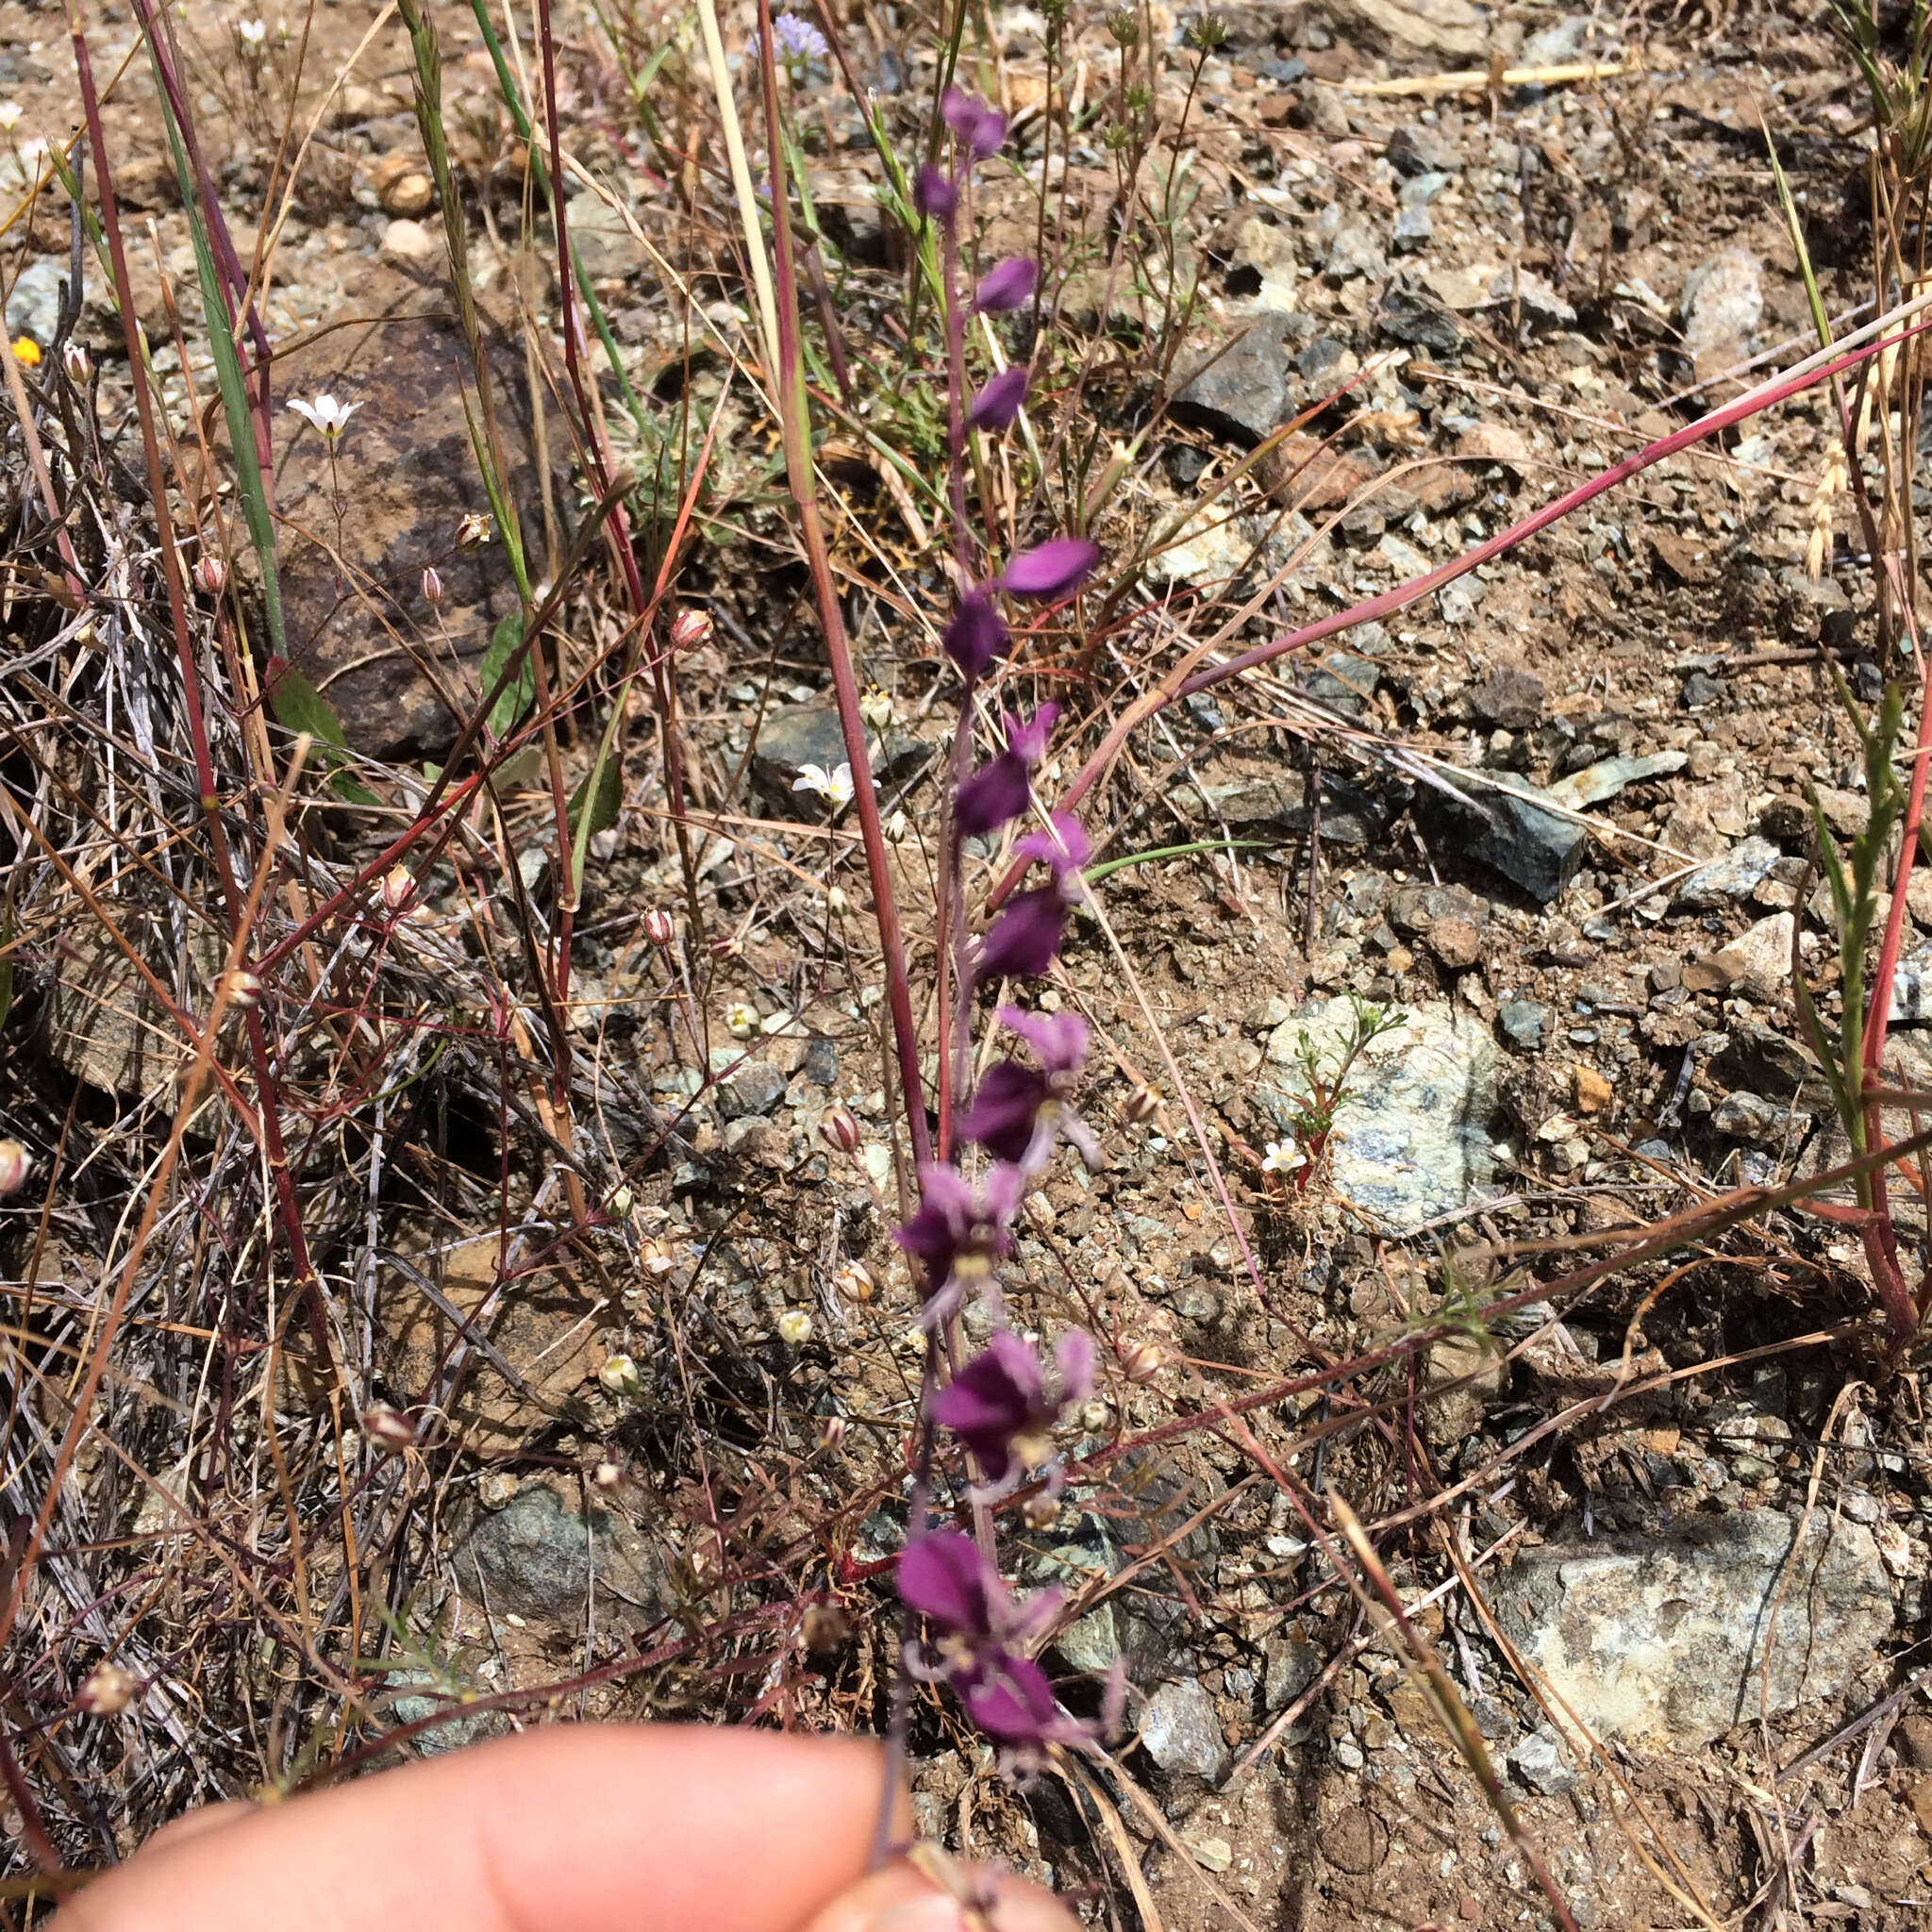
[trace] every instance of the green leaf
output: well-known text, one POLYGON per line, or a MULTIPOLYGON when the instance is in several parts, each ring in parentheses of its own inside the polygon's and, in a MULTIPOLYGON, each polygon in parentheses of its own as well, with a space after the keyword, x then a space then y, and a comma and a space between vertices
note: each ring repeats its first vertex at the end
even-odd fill
POLYGON ((581 850, 588 839, 616 824, 622 806, 622 775, 618 758, 601 755, 597 763, 574 792, 568 804, 568 819, 575 849, 581 850), (583 823, 587 797, 589 801, 588 823, 583 823))
MULTIPOLYGON (((532 703, 535 687, 535 671, 526 655, 514 676, 509 680, 491 708, 487 722, 491 732, 500 739, 514 726, 532 703)), ((486 696, 523 644, 523 616, 514 612, 497 623, 481 667, 480 681, 486 696)))
POLYGON ((341 754, 347 753, 347 741, 336 713, 314 685, 304 675, 279 658, 271 657, 265 684, 269 702, 277 722, 291 732, 305 734, 325 748, 322 761, 331 770, 333 787, 341 797, 353 804, 373 806, 380 803, 376 796, 341 768, 341 754))

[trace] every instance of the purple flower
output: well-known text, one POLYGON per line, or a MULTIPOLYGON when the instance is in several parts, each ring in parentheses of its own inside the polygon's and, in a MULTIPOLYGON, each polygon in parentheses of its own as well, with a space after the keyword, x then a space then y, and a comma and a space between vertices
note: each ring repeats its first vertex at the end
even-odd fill
MULTIPOLYGON (((1092 1740, 1097 1729, 1060 1713, 1045 1673, 1023 1650, 1041 1641, 1058 1611, 1061 1596, 1051 1590, 1016 1602, 997 1572, 985 1562, 969 1538, 956 1530, 936 1530, 912 1541, 899 1560, 898 1584, 902 1599, 930 1624, 938 1669, 921 1666, 909 1653, 908 1661, 924 1675, 948 1678, 975 1724, 1005 1744, 1010 1764, 1024 1770, 1038 1768, 1049 1744, 1079 1745, 1092 1740)), ((1107 1700, 1110 1718, 1120 1698, 1117 1686, 1107 1700)))
POLYGON ((915 181, 913 200, 920 214, 943 222, 950 222, 957 212, 958 198, 958 183, 952 176, 934 164, 928 163, 921 167, 915 181))
POLYGON ((975 395, 966 413, 965 425, 969 430, 978 429, 1001 432, 1010 426, 1025 399, 1029 378, 1027 369, 1015 366, 991 379, 975 395))
POLYGON ((1072 1099, 1084 1066, 1089 1044, 1086 1024, 1075 1015, 1037 1015, 1003 1006, 995 1017, 1032 1044, 1042 1064, 1036 1069, 1009 1059, 996 1062, 982 1078, 958 1126, 962 1137, 987 1148, 995 1158, 1037 1174, 1050 1157, 1056 1141, 1063 1137, 1074 1145, 1090 1170, 1098 1170, 1104 1161, 1097 1137, 1073 1108, 1072 1099))
MULTIPOLYGON (((782 13, 774 21, 774 38, 778 58, 790 63, 801 63, 811 58, 825 58, 828 54, 827 42, 817 26, 792 14, 782 13)), ((759 52, 758 39, 754 35, 751 46, 753 57, 758 58, 759 52)))
POLYGON ((925 1307, 928 1321, 940 1319, 956 1307, 969 1286, 993 1287, 993 1264, 1010 1249, 1009 1226, 1023 1200, 1028 1177, 1015 1169, 996 1165, 976 1190, 951 1165, 933 1163, 920 1169, 921 1205, 911 1218, 893 1231, 898 1245, 925 1263, 928 1287, 925 1307))
POLYGON ((966 593, 941 637, 944 649, 970 683, 983 675, 1008 642, 1009 634, 994 605, 991 590, 982 586, 966 593))
POLYGON ((1028 258, 1009 258, 996 264, 980 282, 974 300, 974 308, 981 313, 1009 312, 1022 307, 1031 297, 1038 274, 1037 264, 1028 258))
POLYGON ((1072 593, 1092 570, 1099 559, 1098 546, 1085 539, 1066 538, 1052 540, 1020 554, 1009 561, 999 581, 1008 594, 1021 598, 1053 601, 1072 593))
POLYGON ((995 1332, 986 1348, 964 1366, 933 1404, 933 1418, 966 1444, 981 1463, 991 1486, 1002 1486, 1012 1473, 1038 1466, 1051 1458, 1051 1432, 1066 1409, 1085 1400, 1093 1386, 1095 1361, 1093 1344, 1085 1331, 1074 1329, 1064 1336, 1056 1353, 1056 1386, 1051 1392, 1035 1353, 1009 1331, 995 1332))
POLYGON ((1029 772, 1041 760, 1059 707, 1045 704, 1024 724, 1016 714, 1006 715, 1007 751, 979 767, 959 788, 956 802, 956 824, 962 838, 982 835, 1023 814, 1030 799, 1029 772))
POLYGON ((941 115, 965 151, 973 160, 987 159, 1002 146, 1006 132, 1005 116, 973 95, 958 89, 948 89, 941 100, 941 115))
POLYGON ((1057 887, 1045 887, 1015 894, 979 945, 974 970, 975 985, 1001 977, 1038 977, 1046 974, 1059 949, 1068 913, 1067 904, 1057 887))
POLYGON ((1077 879, 1091 858, 1092 844, 1080 823, 1069 813, 1057 812, 1050 815, 1049 827, 1027 834, 1015 843, 1016 858, 1045 862, 1054 869, 1057 885, 1077 899, 1081 890, 1077 879))

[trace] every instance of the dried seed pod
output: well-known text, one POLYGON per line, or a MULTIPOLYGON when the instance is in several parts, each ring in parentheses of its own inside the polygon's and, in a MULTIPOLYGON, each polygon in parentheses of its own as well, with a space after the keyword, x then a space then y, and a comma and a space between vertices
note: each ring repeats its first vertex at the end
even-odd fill
POLYGON ((1158 1346, 1149 1341, 1136 1339, 1123 1344, 1120 1355, 1123 1370, 1131 1382, 1143 1383, 1150 1380, 1165 1364, 1165 1356, 1158 1346))
POLYGON ((1136 1088, 1125 1103, 1124 1109, 1129 1121, 1138 1124, 1146 1122, 1157 1114, 1161 1105, 1161 1099, 1158 1090, 1143 1084, 1136 1088))
POLYGON ((225 562, 218 556, 205 553, 196 561, 192 570, 192 580, 197 588, 209 597, 220 597, 228 579, 225 562))
POLYGON ((95 1666, 77 1688, 75 1696, 75 1707, 85 1714, 102 1716, 119 1713, 134 1702, 140 1691, 140 1684, 133 1674, 120 1664, 108 1659, 95 1666))
POLYGON ((856 1153, 861 1142, 861 1129, 856 1116, 848 1107, 829 1106, 822 1112, 817 1123, 817 1134, 828 1147, 849 1156, 856 1153))
POLYGON ((646 911, 642 919, 641 925, 644 936, 651 943, 659 947, 669 947, 675 941, 676 928, 671 914, 662 908, 653 908, 646 911))
POLYGON ((418 1439, 417 1429, 406 1415, 389 1404, 377 1403, 364 1408, 359 1419, 361 1428, 373 1446, 384 1453, 399 1454, 414 1446, 418 1439))
POLYGON ((827 1602, 815 1602, 808 1607, 802 1619, 801 1635, 805 1647, 814 1654, 826 1654, 841 1648, 851 1635, 851 1620, 838 1604, 827 1602))
POLYGON ((440 604, 444 594, 444 585, 440 574, 433 565, 425 565, 421 577, 421 590, 424 599, 433 606, 440 604))

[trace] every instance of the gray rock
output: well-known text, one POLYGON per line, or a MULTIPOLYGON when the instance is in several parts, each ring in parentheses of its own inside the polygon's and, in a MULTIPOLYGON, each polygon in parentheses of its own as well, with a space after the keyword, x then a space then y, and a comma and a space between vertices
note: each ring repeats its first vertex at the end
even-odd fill
POLYGON ((569 1508, 558 1492, 541 1482, 530 1482, 500 1510, 479 1512, 454 1557, 460 1583, 483 1597, 491 1610, 576 1628, 582 1624, 594 1571, 600 1626, 641 1626, 658 1619, 664 1592, 663 1571, 658 1554, 619 1515, 598 1508, 587 1519, 569 1508))
POLYGON ((1548 1009, 1539 1003, 1524 1001, 1509 1001, 1502 1004, 1498 1011, 1498 1022, 1507 1038, 1523 1051, 1533 1052, 1541 1050, 1548 1023, 1548 1009))
POLYGON ((1688 764, 1688 755, 1680 751, 1669 751, 1642 757, 1619 757, 1598 762, 1566 775, 1550 786, 1550 796, 1572 808, 1582 809, 1617 796, 1631 784, 1654 776, 1674 774, 1688 764))
MULTIPOLYGON (((410 1740, 414 1750, 425 1757, 454 1751, 487 1737, 506 1734, 511 1727, 503 1713, 493 1711, 448 1719, 410 1740)), ((399 1724, 416 1724, 450 1707, 450 1694, 425 1695, 411 1690, 410 1686, 442 1690, 433 1673, 414 1668, 392 1671, 386 1679, 388 1686, 407 1691, 394 1699, 391 1708, 399 1724)))
POLYGON ((1725 694, 1726 688, 1723 681, 1699 669, 1693 670, 1686 679, 1680 691, 1680 702, 1685 709, 1693 712, 1709 708, 1721 701, 1725 694))
POLYGON ((1788 1103, 1775 1103, 1743 1090, 1726 1096, 1714 1111, 1711 1124, 1715 1131, 1725 1138, 1757 1146, 1771 1146, 1784 1141, 1791 1110, 1788 1103))
POLYGON ((1771 840, 1755 835, 1743 840, 1728 853, 1695 871, 1679 883, 1675 896, 1676 905, 1691 910, 1718 909, 1729 901, 1745 898, 1770 874, 1771 869, 1783 855, 1771 840))
POLYGON ((776 1068, 766 1062, 748 1060, 722 1078, 716 1088, 716 1106, 721 1118, 727 1121, 768 1114, 787 1091, 787 1079, 776 1068))
POLYGON ((1373 659, 1341 649, 1328 651, 1321 662, 1310 665, 1305 675, 1306 689, 1316 698, 1349 715, 1358 715, 1376 688, 1381 670, 1373 659))
POLYGON ((1377 281, 1387 274, 1387 260, 1373 231, 1365 222, 1349 222, 1342 225, 1332 239, 1325 265, 1328 275, 1343 280, 1359 275, 1377 281))
POLYGON ((1403 208, 1399 213, 1391 237, 1391 251, 1399 254, 1421 250, 1433 239, 1433 223, 1426 206, 1415 205, 1403 208))
POLYGON ((607 204, 600 195, 587 190, 569 201, 566 208, 567 227, 589 275, 593 281, 626 278, 645 267, 648 251, 618 211, 607 204))
POLYGON ((1574 1789, 1578 1777, 1566 1752, 1553 1732, 1544 1727, 1525 1736, 1508 1750, 1506 1759, 1520 1780, 1529 1788, 1546 1795, 1559 1795, 1574 1789))
POLYGON ((1325 1660, 1322 1651, 1300 1633, 1298 1624, 1285 1634, 1273 1634, 1262 1641, 1265 1663, 1263 1696, 1267 1708, 1273 1712, 1286 1707, 1319 1676, 1325 1660))
POLYGON ((1932 1017, 1932 949, 1924 949, 1903 957, 1896 967, 1890 999, 1889 1019, 1891 1024, 1918 1024, 1932 1017))
POLYGON ((833 1041, 818 1035, 808 1041, 802 1058, 800 1071, 808 1082, 828 1089, 835 1085, 838 1075, 838 1056, 833 1041))
POLYGON ((1691 1517, 1669 1534, 1543 1546, 1524 1553, 1494 1583, 1491 1600, 1500 1626, 1586 1725, 1625 1742, 1682 1751, 1702 1745, 1756 1713, 1768 1654, 1771 1715, 1808 1700, 1836 1696, 1868 1667, 1894 1624, 1890 1592, 1872 1533, 1862 1525, 1814 1516, 1795 1566, 1790 1562, 1795 1524, 1774 1510, 1691 1517))
POLYGON ((1395 341, 1422 348, 1438 357, 1452 358, 1459 352, 1463 331, 1454 317, 1435 302, 1412 290, 1396 285, 1387 289, 1374 317, 1381 331, 1395 341))
POLYGON ((70 264, 66 257, 38 257, 22 268, 5 304, 5 319, 10 336, 16 338, 24 334, 43 349, 50 346, 58 327, 60 282, 68 276, 70 264))
POLYGON ((1226 1774, 1229 1758, 1212 1697, 1196 1680, 1187 1679, 1162 1685, 1150 1698, 1140 1719, 1140 1740, 1157 1765, 1172 1775, 1191 1774, 1214 1783, 1226 1774))
MULTIPOLYGON (((1071 1597, 1091 1585, 1096 1577, 1116 1575, 1122 1564, 1118 1550, 1099 1517, 1082 1512, 1072 1538, 1054 1543, 1028 1567, 1028 1581, 1059 1589, 1071 1597)), ((1124 1611, 1116 1598, 1108 1598, 1058 1632, 1052 1646, 1072 1668, 1098 1675, 1109 1671, 1124 1656, 1124 1611)))
MULTIPOLYGON (((1466 1206, 1494 1176, 1494 1153, 1489 1128, 1497 1111, 1497 1051, 1486 1026, 1470 1011, 1437 1001, 1407 1009, 1406 1024, 1374 1041, 1354 1066, 1341 1117, 1342 1130, 1332 1143, 1335 1186, 1357 1206, 1397 1229, 1407 1230, 1466 1206)), ((1277 1028, 1267 1047, 1267 1062, 1279 1069, 1295 1067, 1303 1029, 1330 1066, 1336 1065, 1354 1024, 1351 1002, 1341 997, 1310 1002, 1296 1018, 1277 1028)), ((1264 1078, 1257 1097, 1285 1117, 1301 1097, 1296 1091, 1268 1086, 1264 1078)))
POLYGON ((1276 312, 1262 313, 1231 345, 1194 365, 1192 372, 1182 377, 1171 408, 1176 418, 1238 440, 1259 441, 1290 415, 1291 319, 1276 312))
POLYGON ((1538 803, 1535 789, 1521 781, 1507 790, 1464 777, 1457 779, 1457 788, 1483 808, 1488 817, 1478 816, 1432 788, 1420 796, 1425 808, 1456 825, 1464 850, 1545 904, 1559 895, 1579 870, 1589 841, 1586 828, 1538 803))
POLYGON ((1699 381, 1707 381, 1737 366, 1754 353, 1757 327, 1764 311, 1762 275, 1757 258, 1747 247, 1732 246, 1716 253, 1690 274, 1683 288, 1682 309, 1685 321, 1683 351, 1690 359, 1699 381))
MULTIPOLYGON (((830 773, 850 760, 835 706, 809 704, 769 710, 760 725, 752 761, 752 778, 772 799, 801 817, 824 807, 822 799, 791 789, 807 764, 814 764, 830 773)), ((871 767, 876 782, 897 783, 908 776, 930 754, 930 748, 913 738, 893 732, 882 743, 875 736, 868 739, 871 767)))

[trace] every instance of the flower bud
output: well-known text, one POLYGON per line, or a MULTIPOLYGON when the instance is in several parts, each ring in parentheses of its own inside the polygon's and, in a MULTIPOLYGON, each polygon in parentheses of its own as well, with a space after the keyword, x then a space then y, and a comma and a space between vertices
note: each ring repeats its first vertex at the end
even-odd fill
POLYGON ((845 1418, 839 1415, 830 1415, 822 1419, 817 1431, 819 1444, 824 1450, 834 1451, 840 1447, 847 1435, 849 1426, 845 1418))
POLYGON ((790 1346, 799 1347, 809 1341, 814 1331, 810 1314, 800 1308, 788 1308, 776 1319, 775 1329, 780 1339, 790 1346))
POLYGON ((0 1140, 0 1197, 14 1192, 25 1183, 31 1170, 32 1160, 25 1145, 16 1139, 0 1140))
POLYGON ((406 1415, 389 1404, 376 1403, 364 1409, 359 1419, 361 1428, 373 1447, 384 1454, 400 1454, 415 1445, 418 1440, 418 1430, 406 1415))
POLYGON ((1043 1532, 1053 1527, 1059 1515, 1058 1499, 1049 1491, 1043 1491, 1028 1498, 1022 1507, 1022 1515, 1029 1529, 1038 1532, 1043 1532))
POLYGON ((1029 376, 1025 367, 1013 367, 989 381, 974 397, 966 414, 966 427, 1002 433, 1015 421, 1026 397, 1029 376))
POLYGON ((837 1272, 834 1281, 838 1290, 848 1301, 862 1305, 871 1301, 874 1292, 874 1279, 862 1262, 856 1259, 843 1263, 837 1272))
POLYGON ((425 601, 433 606, 440 604, 444 594, 444 584, 440 575, 433 565, 425 565, 421 575, 421 591, 425 601))
POLYGON ((77 387, 85 386, 92 374, 92 364, 90 353, 84 344, 71 341, 63 345, 61 353, 62 367, 70 381, 77 387))
POLYGON ((1136 12, 1129 7, 1121 7, 1107 16, 1106 25, 1112 39, 1123 48, 1131 48, 1139 42, 1140 25, 1136 12))
POLYGON ((96 1665, 77 1688, 75 1697, 75 1707, 85 1714, 100 1716, 115 1714, 126 1708, 137 1697, 141 1687, 133 1674, 118 1663, 108 1660, 96 1665))
POLYGON ((1129 1380, 1136 1383, 1148 1382, 1165 1364, 1165 1357, 1161 1350, 1151 1342, 1140 1340, 1130 1340, 1122 1346, 1120 1357, 1123 1369, 1129 1380))
POLYGON ((225 983, 227 1004, 232 1007, 246 1009, 258 1006, 262 987, 260 979, 251 971, 239 968, 225 975, 225 983))
POLYGON ((615 1220, 621 1222, 629 1219, 635 1205, 635 1197, 629 1186, 620 1185, 610 1192, 606 1201, 606 1211, 615 1220))
POLYGON ((871 685, 861 697, 859 707, 862 718, 874 732, 883 733, 892 724, 894 716, 894 705, 891 694, 880 686, 871 685))
POLYGON ((673 653, 685 653, 701 647, 709 640, 714 625, 708 612, 692 607, 688 607, 680 610, 672 626, 670 634, 670 648, 673 653))
POLYGON ((920 169, 914 187, 914 204, 920 214, 943 222, 950 222, 958 212, 958 190, 957 180, 937 166, 929 163, 920 169))
POLYGON ((392 912, 399 911, 408 905, 416 891, 416 878, 404 867, 399 865, 391 869, 381 881, 380 893, 384 908, 392 912))
POLYGON ((607 1494, 615 1491, 622 1484, 624 1473, 621 1463, 606 1456, 593 1466, 592 1480, 596 1488, 607 1494))
POLYGON ((821 1114, 817 1123, 817 1131, 820 1138, 829 1148, 849 1156, 856 1153, 861 1141, 861 1129, 857 1118, 849 1108, 835 1105, 827 1107, 821 1114))
POLYGON ((738 932, 714 935, 709 941, 708 949, 712 957, 718 959, 727 959, 739 957, 743 951, 742 936, 738 932))
POLYGON ((974 306, 981 313, 1009 312, 1019 308, 1030 298, 1038 276, 1038 266, 1030 258, 1017 257, 1005 259, 994 266, 981 281, 975 292, 974 306))
POLYGON ((1159 1110, 1161 1099, 1158 1090, 1145 1084, 1137 1087, 1124 1104, 1124 1111, 1130 1123, 1141 1124, 1152 1119, 1159 1110))
POLYGON ((209 597, 219 597, 225 590, 227 579, 227 568, 223 558, 211 553, 204 553, 193 565, 192 575, 195 586, 209 597))
POLYGON ((1227 38, 1227 28, 1224 20, 1216 13, 1207 12, 1196 16, 1187 28, 1184 38, 1190 47, 1204 54, 1210 54, 1219 49, 1227 38))
POLYGON ((598 1379, 603 1388, 613 1394, 635 1395, 641 1391, 641 1380, 635 1362, 627 1354, 616 1354, 608 1358, 598 1371, 598 1379))
POLYGON ((882 828, 883 834, 888 842, 895 846, 903 842, 909 833, 909 821, 904 808, 896 809, 882 828))
POLYGON ((815 1654, 825 1654, 838 1650, 849 1640, 852 1623, 842 1608, 835 1603, 816 1602, 807 1607, 801 1624, 801 1638, 806 1648, 815 1654))
POLYGON ((675 926, 671 914, 662 908, 653 908, 645 912, 641 924, 645 938, 652 943, 659 947, 669 947, 675 939, 675 926))
POLYGON ((1012 558, 1002 575, 1001 583, 1010 596, 1051 602, 1073 592, 1100 560, 1098 547, 1087 539, 1064 538, 1048 541, 1012 558))
POLYGON ((841 887, 834 884, 827 891, 826 902, 829 912, 835 917, 842 918, 850 912, 850 899, 841 887))

